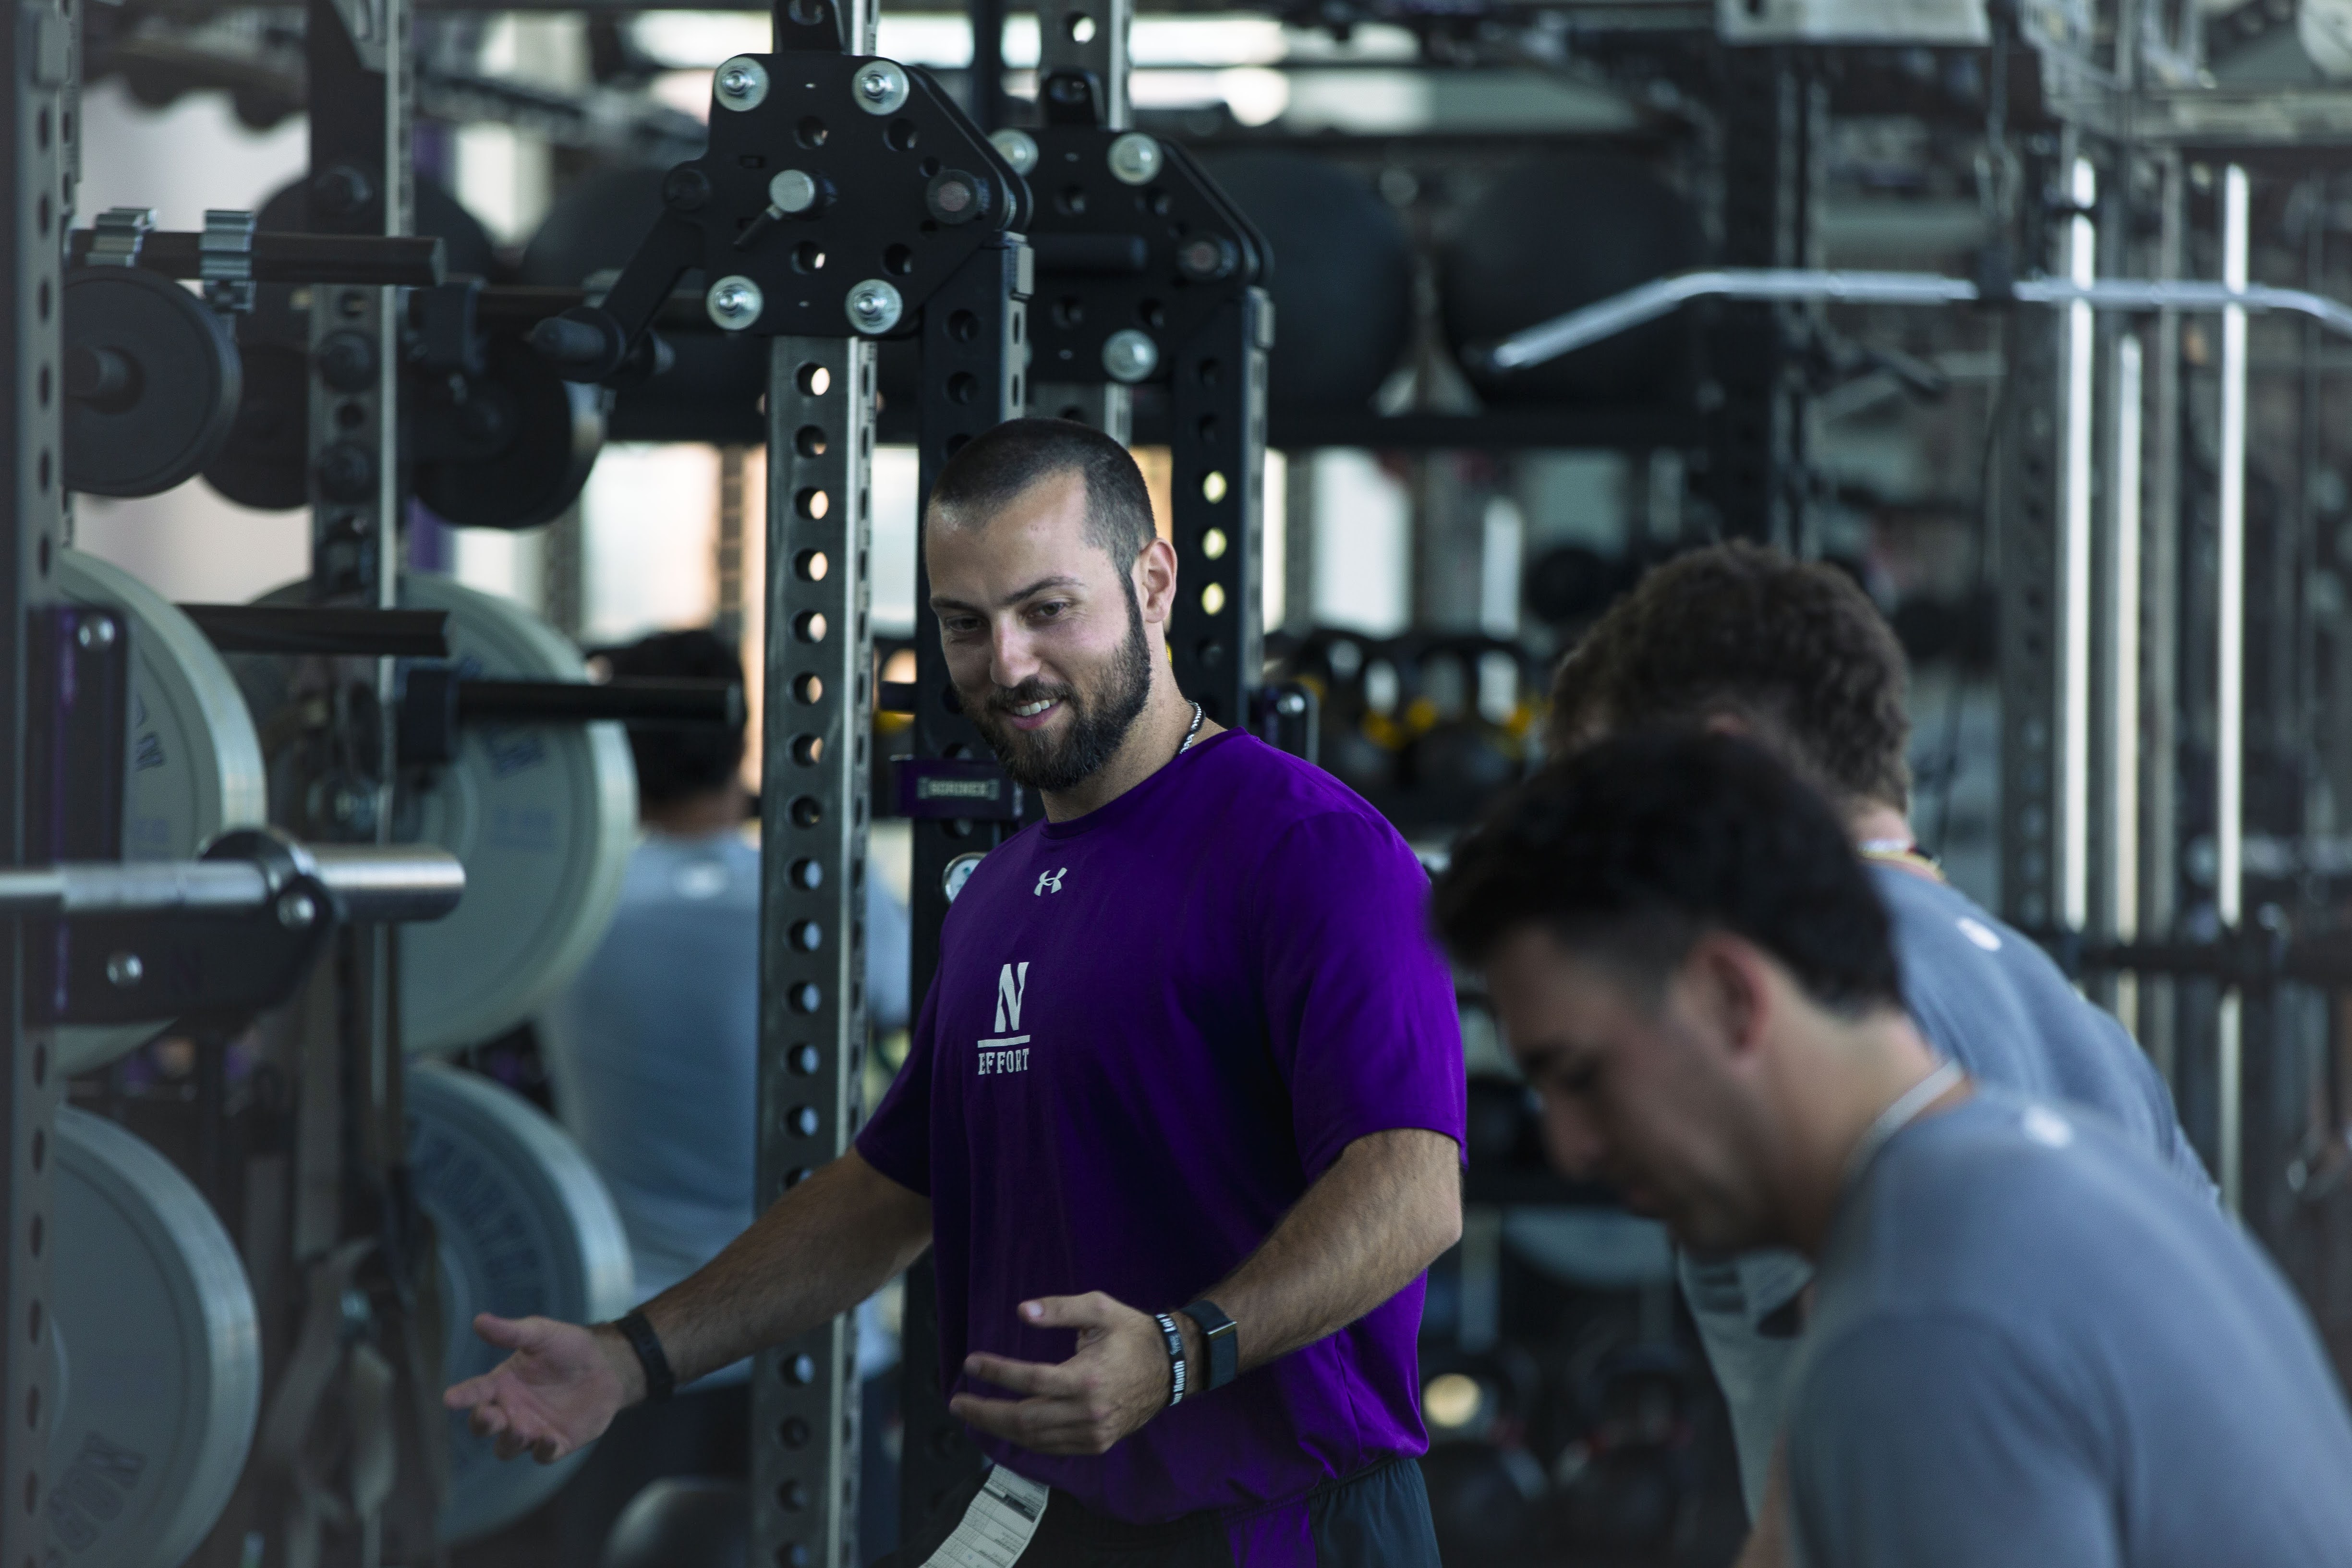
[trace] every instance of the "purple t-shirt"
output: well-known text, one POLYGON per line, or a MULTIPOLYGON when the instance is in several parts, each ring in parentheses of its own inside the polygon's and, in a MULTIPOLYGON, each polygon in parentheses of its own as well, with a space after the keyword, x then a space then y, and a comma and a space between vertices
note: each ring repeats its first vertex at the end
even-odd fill
MULTIPOLYGON (((1055 1363, 1075 1353, 1075 1332, 1025 1328, 1015 1318, 1021 1300, 1099 1290, 1144 1311, 1171 1310, 1198 1297, 1249 1256, 1352 1140, 1387 1129, 1429 1129, 1462 1140, 1466 1094, 1452 977, 1425 933, 1427 876, 1386 820, 1330 775, 1235 731, 1202 742, 1100 810, 1061 824, 1034 824, 988 855, 961 891, 943 929, 941 962, 898 1079, 856 1142, 872 1166, 932 1200, 944 1375, 960 1390, 971 1351, 1055 1363)), ((1419 1280, 1351 1326, 1158 1416, 1102 1457, 1045 1457, 983 1436, 990 1455, 1110 1516, 1150 1523, 1207 1509, 1248 1515, 1391 1456, 1423 1452, 1415 1345, 1424 1288, 1419 1280)))

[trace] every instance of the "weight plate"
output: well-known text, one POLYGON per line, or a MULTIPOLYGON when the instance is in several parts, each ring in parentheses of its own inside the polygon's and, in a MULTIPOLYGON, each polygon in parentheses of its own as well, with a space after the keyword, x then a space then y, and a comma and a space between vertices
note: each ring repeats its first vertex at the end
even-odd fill
MULTIPOLYGON (((611 921, 636 829, 635 773, 622 724, 468 723, 461 732, 457 758, 419 790, 404 781, 395 806, 394 838, 438 845, 458 857, 467 869, 467 893, 450 916, 403 931, 401 1009, 404 1043, 411 1051, 460 1048, 493 1039, 530 1016, 584 964, 611 921)), ((408 574, 401 581, 402 606, 446 611, 451 656, 462 676, 584 682, 586 668, 577 650, 551 627, 510 602, 431 574, 408 574)), ((236 666, 258 727, 269 734, 290 701, 288 659, 240 659, 236 666)), ((265 603, 306 603, 299 584, 274 591, 265 603)))
POLYGON ((486 374, 456 382, 419 378, 411 383, 411 412, 419 459, 414 470, 416 498, 443 520, 457 525, 520 529, 548 523, 567 510, 585 484, 604 440, 603 393, 595 386, 565 381, 534 350, 515 339, 493 338, 486 348, 486 374))
MULTIPOLYGON (((62 595, 78 604, 111 608, 125 616, 131 631, 131 754, 125 802, 124 858, 135 860, 193 858, 204 844, 228 828, 263 825, 267 818, 266 778, 261 751, 250 717, 228 667, 190 619, 154 590, 117 565, 71 548, 57 553, 57 580, 62 595)), ((171 1022, 163 1018, 145 1025, 70 1026, 58 1030, 58 1056, 68 1074, 94 1070, 135 1049, 171 1022)))
POLYGON ((112 1121, 67 1108, 57 1118, 56 1263, 50 1325, 64 1373, 49 1437, 53 1481, 46 1509, 47 1561, 85 1568, 178 1568, 210 1531, 236 1489, 254 1433, 260 1402, 261 1360, 255 1303, 235 1247, 197 1190, 162 1155, 112 1121))
POLYGON ((167 490, 200 472, 219 454, 230 435, 242 395, 241 361, 223 319, 179 283, 134 268, 84 267, 69 273, 63 288, 63 440, 65 485, 68 489, 113 496, 142 496, 167 490))
MULTIPOLYGON (((446 1337, 446 1382, 452 1383, 488 1372, 503 1355, 474 1334, 471 1320, 483 1310, 511 1318, 538 1314, 571 1322, 606 1321, 632 1306, 635 1281, 625 1231, 602 1180, 570 1135, 523 1099, 486 1078, 435 1061, 411 1061, 404 1085, 411 1169, 420 1205, 434 1221, 439 1250, 446 1337)), ((475 1436, 461 1415, 450 1416, 450 1487, 439 1532, 445 1542, 462 1542, 493 1531, 527 1513, 560 1488, 583 1456, 543 1467, 527 1458, 501 1462, 490 1440, 475 1436)))
POLYGON ((244 363, 244 388, 229 438, 219 456, 204 468, 204 478, 219 494, 240 505, 262 510, 287 510, 303 506, 308 501, 309 360, 303 350, 275 343, 248 342, 240 346, 244 363))

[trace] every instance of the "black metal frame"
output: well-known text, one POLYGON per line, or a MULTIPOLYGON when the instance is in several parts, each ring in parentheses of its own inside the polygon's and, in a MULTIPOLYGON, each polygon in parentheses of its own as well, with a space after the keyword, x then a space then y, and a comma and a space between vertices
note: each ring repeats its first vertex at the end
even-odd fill
MULTIPOLYGON (((2029 929, 2050 923, 2056 910, 2058 711, 2063 404, 2063 312, 2011 310, 2003 324, 2004 405, 1998 439, 1998 486, 1990 547, 1998 564, 1998 667, 2001 698, 2000 869, 2003 916, 2029 929)), ((2021 203, 2018 256, 2055 263, 2053 225, 2043 203, 2021 203)), ((2051 153, 2028 153, 2022 187, 2037 193, 2057 175, 2051 153)))
MULTIPOLYGON (((1804 554, 1813 543, 1809 520, 1808 393, 1801 364, 1813 306, 1742 304, 1722 306, 1706 339, 1706 373, 1717 389, 1699 488, 1715 510, 1722 537, 1756 540, 1804 554)), ((1724 260, 1732 266, 1802 267, 1816 265, 1818 216, 1829 121, 1828 89, 1796 50, 1736 47, 1722 52, 1717 156, 1724 260)))
MULTIPOLYGON (((1002 247, 974 255, 927 307, 922 331, 919 461, 919 495, 928 498, 946 460, 969 439, 1022 410, 1031 254, 1020 236, 1008 235, 1002 247), (960 401, 956 389, 972 389, 960 401)), ((928 1254, 907 1272, 902 1317, 900 1531, 903 1543, 931 1529, 958 1486, 977 1471, 981 1455, 961 1424, 949 1413, 938 1378, 937 1280, 932 1258, 928 1254)), ((1018 829, 1019 822, 993 813, 991 817, 932 818, 914 822, 911 894, 913 955, 910 996, 924 997, 938 968, 940 931, 950 901, 943 880, 949 863, 961 855, 990 849, 1018 829)), ((942 652, 937 617, 929 607, 928 566, 918 558, 914 759, 986 759, 990 750, 961 710, 942 652)))

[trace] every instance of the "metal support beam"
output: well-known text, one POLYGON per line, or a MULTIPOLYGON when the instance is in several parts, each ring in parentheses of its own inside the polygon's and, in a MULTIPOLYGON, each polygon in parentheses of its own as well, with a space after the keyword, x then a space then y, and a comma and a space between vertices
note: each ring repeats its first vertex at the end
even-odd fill
MULTIPOLYGON (((1802 305, 1759 303, 1726 308, 1706 338, 1706 373, 1721 395, 1711 415, 1704 486, 1724 536, 1754 539, 1801 552, 1809 546, 1808 402, 1796 352, 1810 329, 1802 305)), ((1719 149, 1723 257, 1732 267, 1802 268, 1817 264, 1820 189, 1824 169, 1828 110, 1826 89, 1791 56, 1777 49, 1738 49, 1725 52, 1719 149)))
POLYGON ((1171 393, 1172 529, 1178 559, 1180 593, 1169 631, 1176 682, 1212 719, 1228 726, 1251 727, 1253 702, 1263 679, 1262 570, 1267 353, 1274 326, 1271 301, 1263 289, 1252 289, 1226 303, 1202 331, 1176 350, 1171 393))
MULTIPOLYGON (((0 338, 0 867, 22 866, 30 858, 25 816, 28 764, 32 613, 57 597, 48 574, 63 535, 61 424, 57 393, 61 356, 61 235, 70 226, 76 167, 68 92, 78 55, 74 16, 58 0, 25 0, 0 37, 0 72, 7 97, 0 125, 10 178, 0 188, 0 298, 12 318, 0 338)), ((6 1351, 0 1354, 0 1563, 26 1564, 47 1561, 47 1416, 57 1399, 50 1289, 54 1125, 61 1082, 51 1068, 51 1031, 26 1025, 25 953, 19 922, 0 921, 0 1189, 5 1189, 5 1219, 0 1219, 0 1298, 4 1298, 6 1351)))
MULTIPOLYGON (((2055 853, 2059 807, 2055 791, 2061 724, 2058 705, 2061 626, 2063 451, 2064 430, 2063 318, 2038 311, 2011 311, 2004 324, 2004 360, 2008 380, 2005 420, 2000 433, 1993 552, 1997 563, 1999 665, 2001 695, 2000 903, 2006 917, 2030 929, 2049 924, 2058 910, 2055 853)), ((2026 204, 2018 254, 2037 262, 2054 259, 2053 225, 2039 203, 2026 204)), ((2047 154, 2028 161, 2024 189, 2044 189, 2056 165, 2047 154)))
MULTIPOLYGON (((870 475, 877 401, 876 344, 847 336, 773 338, 769 368, 762 728, 760 1058, 756 1207, 763 1209, 821 1164, 848 1150, 862 1116, 861 1069, 867 1037, 864 973, 863 896, 869 834, 867 784, 874 709, 870 601, 870 475)), ((856 1316, 845 1314, 755 1358, 751 1400, 751 1563, 782 1568, 858 1568, 859 1400, 856 1316)), ((869 0, 789 0, 772 13, 777 54, 871 55, 877 18, 869 0)))
MULTIPOLYGON (((1089 115, 1104 129, 1120 132, 1133 125, 1128 81, 1133 0, 1047 0, 1039 9, 1039 81, 1051 85, 1055 79, 1094 84, 1096 89, 1086 107, 1067 106, 1063 113, 1089 115)), ((1131 438, 1133 394, 1131 386, 1106 379, 1091 365, 1088 380, 1037 380, 1029 386, 1026 411, 1033 416, 1071 418, 1101 430, 1124 444, 1131 438)))
MULTIPOLYGON (((866 1033, 862 904, 869 825, 866 784, 874 706, 869 608, 869 482, 875 405, 875 347, 869 340, 779 337, 772 342, 761 794, 762 888, 758 1203, 761 1209, 849 1145, 861 1114, 858 1089, 866 1033)), ((757 1358, 752 1392, 752 1562, 827 1568, 857 1568, 858 1395, 856 1318, 846 1314, 757 1358)))

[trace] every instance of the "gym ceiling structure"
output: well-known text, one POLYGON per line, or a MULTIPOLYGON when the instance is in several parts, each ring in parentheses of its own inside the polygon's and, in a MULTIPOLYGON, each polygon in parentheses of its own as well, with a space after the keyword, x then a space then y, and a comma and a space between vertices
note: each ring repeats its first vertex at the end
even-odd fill
MULTIPOLYGON (((1316 0, 1259 11, 1089 0, 875 16, 866 0, 791 0, 765 12, 460 0, 12 0, 6 79, 0 548, 0 1182, 5 1183, 0 1563, 115 1568, 557 1564, 545 1517, 573 1466, 503 1465, 438 1404, 444 1384, 489 1365, 474 1311, 605 1320, 635 1303, 628 1242, 601 1174, 552 1114, 532 1024, 602 941, 637 826, 626 723, 754 724, 761 855, 757 1203, 842 1151, 906 1046, 867 1022, 865 884, 886 877, 909 906, 917 997, 959 872, 1037 813, 956 710, 910 548, 916 504, 962 441, 1023 411, 1085 419, 1139 451, 1182 569, 1171 655, 1207 713, 1330 768, 1435 858, 1482 803, 1534 764, 1549 664, 1646 567, 1701 542, 1750 538, 1851 568, 1888 612, 1913 658, 1917 833, 1960 885, 2046 942, 2151 1051, 2221 1186, 2352 1366, 2352 948, 2341 915, 2352 870, 2352 455, 2339 432, 2352 330, 2352 7, 2342 1, 1316 0), (750 685, 600 678, 583 650, 666 624, 740 638, 750 685), (286 169, 184 209, 123 152, 164 117, 200 143, 173 169, 265 144, 286 169)), ((1435 1268, 1422 1347, 1432 1498, 1449 1564, 1727 1563, 1742 1528, 1728 1434, 1655 1228, 1546 1171, 1528 1101, 1475 992, 1463 994, 1472 1132, 1464 1241, 1435 1268)), ((853 1320, 761 1354, 751 1373, 749 1481, 646 1497, 592 1568, 856 1565, 928 1519, 978 1459, 935 1387, 928 1263, 898 1291, 898 1366, 864 1386, 853 1320)))

